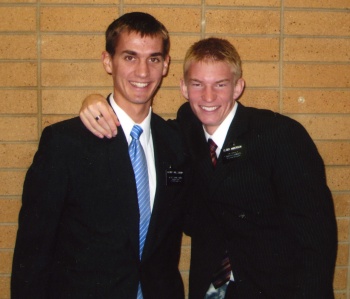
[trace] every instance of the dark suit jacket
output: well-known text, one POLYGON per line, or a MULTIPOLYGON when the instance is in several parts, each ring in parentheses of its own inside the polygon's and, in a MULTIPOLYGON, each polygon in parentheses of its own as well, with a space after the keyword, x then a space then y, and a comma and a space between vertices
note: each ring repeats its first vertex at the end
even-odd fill
POLYGON ((221 151, 215 171, 213 170, 207 145, 201 124, 193 114, 187 103, 179 111, 178 118, 183 128, 191 153, 194 158, 195 180, 191 196, 193 203, 186 233, 192 236, 192 248, 190 278, 190 299, 203 298, 211 281, 211 277, 227 250, 231 263, 235 282, 230 284, 227 298, 252 299, 258 298, 271 299, 323 299, 333 298, 332 282, 336 256, 337 238, 336 225, 332 198, 326 182, 323 162, 313 142, 303 127, 291 119, 270 111, 245 107, 240 104, 228 132, 223 149, 234 149, 225 153, 221 151))
POLYGON ((172 127, 157 115, 152 114, 151 125, 154 146, 157 181, 155 200, 148 234, 145 245, 142 260, 139 260, 139 245, 138 236, 139 216, 135 182, 132 166, 128 154, 126 139, 121 127, 117 136, 110 140, 96 138, 84 127, 79 118, 73 119, 52 125, 43 131, 38 151, 25 179, 23 194, 23 203, 19 218, 19 226, 14 256, 11 288, 12 299, 71 298, 131 299, 136 297, 139 280, 142 283, 144 299, 165 298, 184 298, 183 284, 178 268, 182 233, 184 184, 166 185, 165 171, 170 168, 186 171, 184 150, 176 128, 172 127))

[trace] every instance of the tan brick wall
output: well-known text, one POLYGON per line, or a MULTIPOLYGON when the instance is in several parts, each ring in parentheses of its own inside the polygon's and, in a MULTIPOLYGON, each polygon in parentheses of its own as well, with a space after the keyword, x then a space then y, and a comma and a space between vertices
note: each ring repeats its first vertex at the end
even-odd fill
MULTIPOLYGON (((350 0, 119 0, 118 0, 0 0, 0 229, 0 299, 10 298, 9 287, 11 264, 24 176, 34 154, 42 128, 49 124, 77 115, 81 102, 86 95, 93 92, 106 94, 110 91, 111 81, 104 71, 100 62, 100 55, 104 45, 104 31, 107 25, 121 13, 138 10, 152 13, 166 25, 171 33, 172 41, 170 72, 154 102, 154 110, 164 117, 174 117, 178 106, 184 101, 179 91, 178 84, 181 77, 181 62, 187 47, 197 39, 214 35, 226 38, 235 44, 243 59, 243 68, 247 86, 241 102, 247 105, 271 109, 295 118, 305 126, 315 141, 325 161, 328 181, 333 194, 338 224, 339 248, 334 286, 337 299, 350 299, 350 262, 349 258, 350 210, 350 0)), ((188 269, 190 256, 190 239, 185 236, 180 266, 187 290, 188 269)))

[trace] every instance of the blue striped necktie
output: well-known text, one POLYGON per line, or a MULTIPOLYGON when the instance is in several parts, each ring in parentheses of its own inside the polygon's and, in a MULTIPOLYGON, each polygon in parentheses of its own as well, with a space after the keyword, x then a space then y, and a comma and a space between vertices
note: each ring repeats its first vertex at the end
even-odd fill
MULTIPOLYGON (((150 197, 147 162, 144 151, 140 142, 139 138, 143 131, 141 127, 137 125, 134 125, 130 134, 132 138, 132 140, 129 146, 129 154, 133 168, 134 172, 137 190, 138 201, 140 217, 139 224, 139 255, 141 261, 142 254, 147 233, 151 214, 150 205, 150 197)), ((140 283, 138 289, 137 299, 141 299, 143 298, 141 290, 140 283)))

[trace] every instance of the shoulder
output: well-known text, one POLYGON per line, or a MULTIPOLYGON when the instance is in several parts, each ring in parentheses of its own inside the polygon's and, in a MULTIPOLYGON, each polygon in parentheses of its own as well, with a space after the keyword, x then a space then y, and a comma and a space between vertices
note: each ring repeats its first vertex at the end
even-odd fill
POLYGON ((241 118, 248 119, 251 127, 256 129, 260 131, 273 130, 280 130, 282 131, 295 130, 299 132, 306 132, 305 128, 297 121, 287 116, 270 110, 264 109, 260 109, 252 107, 247 107, 240 104, 237 111, 237 118, 241 118))

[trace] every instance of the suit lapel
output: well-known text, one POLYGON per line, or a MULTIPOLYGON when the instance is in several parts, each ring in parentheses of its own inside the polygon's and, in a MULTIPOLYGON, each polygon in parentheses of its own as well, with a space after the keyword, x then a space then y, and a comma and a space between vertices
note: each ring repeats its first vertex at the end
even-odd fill
POLYGON ((111 143, 109 147, 109 156, 112 178, 116 180, 115 185, 115 194, 118 194, 118 200, 121 200, 120 205, 124 212, 124 220, 123 221, 126 232, 130 239, 134 253, 138 258, 139 254, 139 213, 138 206, 136 185, 132 166, 130 160, 127 148, 128 148, 127 142, 122 127, 118 127, 118 133, 116 137, 107 141, 111 143))
MULTIPOLYGON (((236 114, 229 128, 223 147, 223 149, 230 148, 234 145, 240 145, 245 146, 240 143, 242 142, 241 137, 248 131, 249 127, 249 119, 245 112, 245 108, 243 105, 239 104, 236 114)), ((235 160, 240 158, 234 158, 226 162, 223 161, 223 156, 224 154, 222 149, 220 154, 213 179, 211 183, 211 192, 214 192, 215 190, 226 177, 234 170, 235 166, 235 160)))

